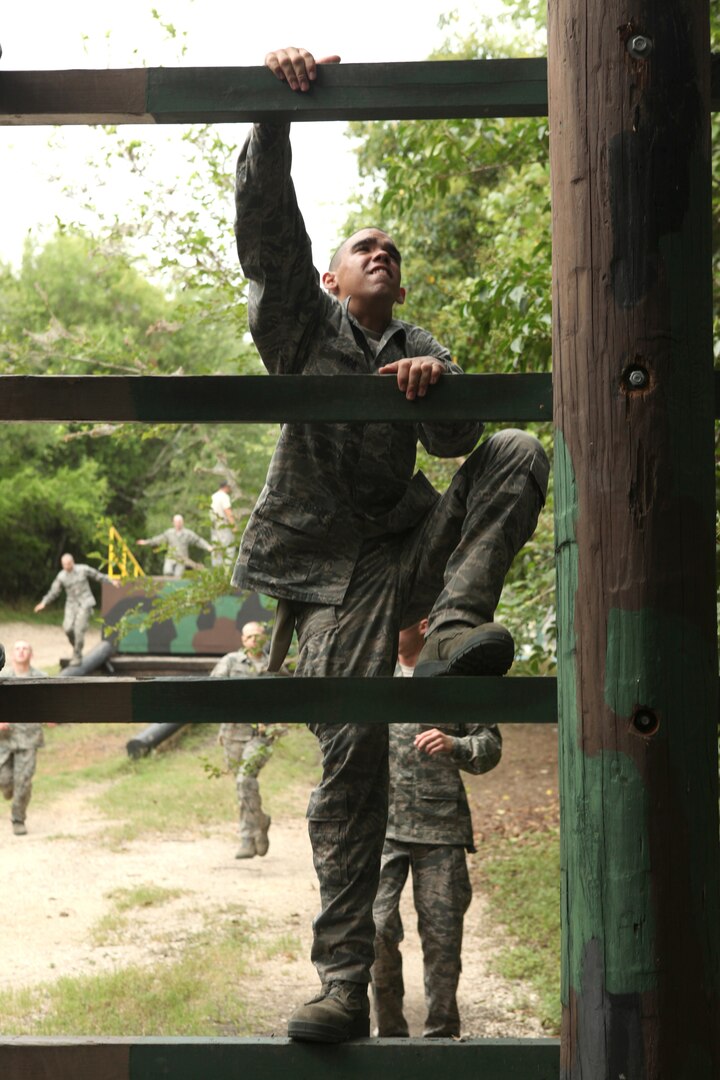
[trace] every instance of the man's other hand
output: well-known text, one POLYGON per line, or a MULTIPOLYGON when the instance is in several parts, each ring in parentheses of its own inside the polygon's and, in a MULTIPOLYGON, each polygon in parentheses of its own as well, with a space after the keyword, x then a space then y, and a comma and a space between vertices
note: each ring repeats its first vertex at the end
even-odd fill
POLYGON ((309 91, 311 83, 317 78, 317 64, 334 63, 339 63, 341 58, 335 54, 316 60, 310 52, 303 48, 288 47, 270 52, 265 56, 265 64, 280 81, 286 81, 293 91, 309 91))
POLYGON ((396 374, 398 387, 405 395, 408 400, 413 400, 417 397, 425 397, 429 385, 437 383, 446 369, 441 360, 431 356, 423 356, 403 359, 384 365, 378 369, 378 374, 396 374))
POLYGON ((453 750, 454 741, 452 737, 435 728, 421 732, 415 737, 414 744, 417 749, 425 753, 432 755, 439 753, 449 753, 453 750))

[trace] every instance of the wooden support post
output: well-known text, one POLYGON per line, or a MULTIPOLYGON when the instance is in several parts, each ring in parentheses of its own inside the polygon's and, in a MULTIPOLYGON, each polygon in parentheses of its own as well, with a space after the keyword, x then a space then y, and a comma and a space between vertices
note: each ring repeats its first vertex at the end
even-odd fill
POLYGON ((634 4, 550 0, 548 73, 553 211, 554 380, 557 514, 563 902, 563 1024, 561 1076, 567 1080, 714 1080, 720 1076, 717 739, 711 311, 708 0, 639 0, 634 4))

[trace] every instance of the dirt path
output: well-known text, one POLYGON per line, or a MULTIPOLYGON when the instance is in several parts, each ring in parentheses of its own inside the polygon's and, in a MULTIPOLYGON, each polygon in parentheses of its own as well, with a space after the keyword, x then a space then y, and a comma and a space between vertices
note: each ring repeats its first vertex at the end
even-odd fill
MULTIPOLYGON (((188 938, 211 916, 229 905, 243 905, 249 918, 261 911, 267 936, 291 935, 302 943, 296 958, 286 954, 262 962, 261 977, 242 989, 258 997, 256 1013, 268 1018, 257 1035, 283 1034, 289 1009, 315 992, 316 977, 309 960, 312 917, 318 910, 318 896, 304 818, 291 818, 272 824, 270 853, 263 859, 239 862, 233 858, 236 842, 233 823, 206 835, 190 834, 173 839, 151 835, 115 850, 106 845, 108 822, 92 805, 98 786, 81 787, 47 805, 30 806, 28 837, 13 837, 7 819, 0 818, 0 854, 5 882, 22 883, 21 887, 3 890, 4 921, 14 932, 4 937, 0 988, 29 986, 68 975, 91 974, 130 964, 156 964, 179 954, 188 938), (181 891, 182 895, 156 908, 134 910, 123 934, 111 943, 94 933, 101 919, 114 911, 111 892, 146 884, 181 891), (152 923, 160 918, 162 933, 152 923)), ((487 969, 502 940, 487 918, 487 900, 477 893, 467 917, 460 1002, 464 1033, 470 1036, 542 1036, 538 1021, 510 1006, 533 999, 525 986, 501 980, 487 969)), ((423 1016, 422 966, 410 891, 404 895, 406 1004, 412 1034, 420 1034, 423 1016)))

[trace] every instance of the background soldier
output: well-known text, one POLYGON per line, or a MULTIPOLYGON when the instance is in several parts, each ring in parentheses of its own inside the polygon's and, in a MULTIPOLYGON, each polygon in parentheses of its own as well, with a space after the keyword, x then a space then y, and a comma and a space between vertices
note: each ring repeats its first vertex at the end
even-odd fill
MULTIPOLYGON (((400 945, 404 935, 399 908, 401 894, 410 871, 424 963, 424 987, 427 1013, 423 1031, 425 1037, 459 1037, 460 1023, 456 995, 461 968, 463 920, 472 895, 464 850, 474 851, 472 820, 459 769, 478 774, 492 770, 500 760, 503 740, 497 727, 458 724, 433 727, 411 724, 389 726, 390 789, 388 822, 373 916, 376 928, 375 961, 371 971, 377 1034, 382 1037, 406 1037, 410 1034, 403 1010, 404 989, 400 945)), ((422 645, 427 619, 401 633, 396 675, 411 676, 422 645)))
POLYGON ((213 549, 211 560, 212 566, 232 565, 235 555, 234 536, 235 520, 231 506, 230 491, 231 486, 228 481, 220 484, 211 499, 210 515, 211 527, 211 542, 213 549))
MULTIPOLYGON (((32 792, 32 781, 36 768, 37 751, 44 743, 42 723, 18 723, 0 722, 0 790, 7 801, 12 799, 11 816, 13 832, 18 836, 27 834, 26 815, 32 792)), ((46 673, 32 665, 32 648, 26 641, 18 640, 14 645, 9 661, 0 674, 0 679, 23 678, 45 678, 46 673)))
POLYGON ((190 546, 197 546, 208 552, 213 551, 210 543, 189 528, 185 528, 183 515, 177 514, 173 517, 173 526, 152 537, 137 540, 138 546, 165 544, 167 548, 162 571, 163 575, 179 578, 183 576, 186 566, 197 567, 198 564, 191 559, 189 552, 190 546))
MULTIPOLYGON (((273 740, 286 732, 280 727, 249 723, 222 723, 219 734, 219 740, 223 746, 227 767, 235 774, 239 811, 240 846, 235 858, 242 859, 265 855, 269 847, 268 831, 272 819, 263 812, 258 777, 260 771, 271 757, 273 740)), ((264 649, 268 633, 260 623, 250 622, 242 628, 242 648, 221 658, 211 672, 211 677, 254 678, 265 672, 267 665, 264 649)))
POLYGON ((118 589, 119 583, 89 565, 83 564, 76 564, 72 555, 67 553, 61 556, 61 569, 43 599, 35 606, 34 611, 39 612, 58 597, 64 588, 66 596, 63 629, 74 650, 70 665, 77 665, 81 663, 86 631, 96 602, 89 585, 89 578, 98 582, 107 582, 118 589))

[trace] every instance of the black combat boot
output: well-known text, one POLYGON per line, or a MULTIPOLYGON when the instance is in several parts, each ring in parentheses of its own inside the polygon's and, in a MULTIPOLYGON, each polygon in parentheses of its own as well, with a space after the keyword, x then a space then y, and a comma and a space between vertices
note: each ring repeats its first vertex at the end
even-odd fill
POLYGON ((514 641, 508 630, 499 623, 485 623, 475 627, 454 625, 447 627, 441 626, 427 637, 414 671, 414 677, 481 675, 504 675, 511 666, 514 656, 514 641))

